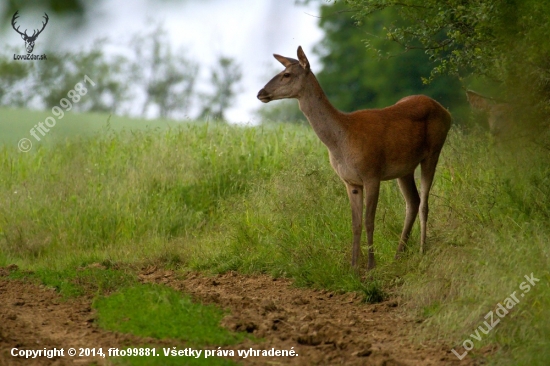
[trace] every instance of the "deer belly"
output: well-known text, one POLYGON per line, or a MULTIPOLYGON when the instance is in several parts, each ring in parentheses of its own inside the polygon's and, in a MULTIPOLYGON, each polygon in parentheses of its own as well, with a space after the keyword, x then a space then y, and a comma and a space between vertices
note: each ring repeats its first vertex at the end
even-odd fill
POLYGON ((386 166, 385 170, 384 170, 382 175, 381 180, 390 180, 402 177, 407 175, 413 173, 416 168, 420 162, 413 161, 415 162, 403 163, 398 163, 386 166))

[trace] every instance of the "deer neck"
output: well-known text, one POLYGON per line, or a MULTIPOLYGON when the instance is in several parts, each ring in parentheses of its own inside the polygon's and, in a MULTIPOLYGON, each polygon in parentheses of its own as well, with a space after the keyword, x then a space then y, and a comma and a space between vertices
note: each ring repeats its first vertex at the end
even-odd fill
POLYGON ((344 132, 342 121, 343 113, 337 110, 330 102, 322 89, 315 76, 312 73, 308 76, 310 80, 298 99, 300 109, 305 115, 315 132, 323 143, 327 146, 330 151, 338 148, 338 143, 341 139, 344 132))

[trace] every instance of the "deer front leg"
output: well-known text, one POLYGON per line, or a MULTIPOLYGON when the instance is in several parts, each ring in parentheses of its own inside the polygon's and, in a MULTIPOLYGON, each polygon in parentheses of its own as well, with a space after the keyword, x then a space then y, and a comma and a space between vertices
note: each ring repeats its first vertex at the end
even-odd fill
POLYGON ((380 184, 380 180, 369 180, 365 185, 365 193, 366 207, 365 224, 367 235, 368 251, 368 255, 367 270, 372 270, 375 266, 375 262, 373 246, 373 240, 375 217, 379 194, 380 184))
POLYGON ((363 187, 358 185, 352 185, 345 182, 346 186, 348 195, 350 202, 352 213, 352 225, 353 239, 352 256, 351 263, 352 267, 357 268, 358 263, 361 257, 361 253, 360 246, 362 230, 362 219, 363 197, 363 187))

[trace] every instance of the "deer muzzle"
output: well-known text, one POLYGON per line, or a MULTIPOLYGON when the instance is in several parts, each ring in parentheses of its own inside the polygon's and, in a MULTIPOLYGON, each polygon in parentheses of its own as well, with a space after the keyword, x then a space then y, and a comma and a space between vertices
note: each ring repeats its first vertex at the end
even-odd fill
POLYGON ((265 89, 261 89, 258 93, 257 98, 264 103, 267 103, 272 100, 271 96, 269 94, 265 89))

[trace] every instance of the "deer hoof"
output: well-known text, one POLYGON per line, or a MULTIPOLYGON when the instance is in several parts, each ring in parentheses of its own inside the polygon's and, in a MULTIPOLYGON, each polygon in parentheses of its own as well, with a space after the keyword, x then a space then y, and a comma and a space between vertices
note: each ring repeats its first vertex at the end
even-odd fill
POLYGON ((373 258, 371 261, 370 257, 367 264, 367 271, 369 271, 375 268, 375 262, 373 258))

